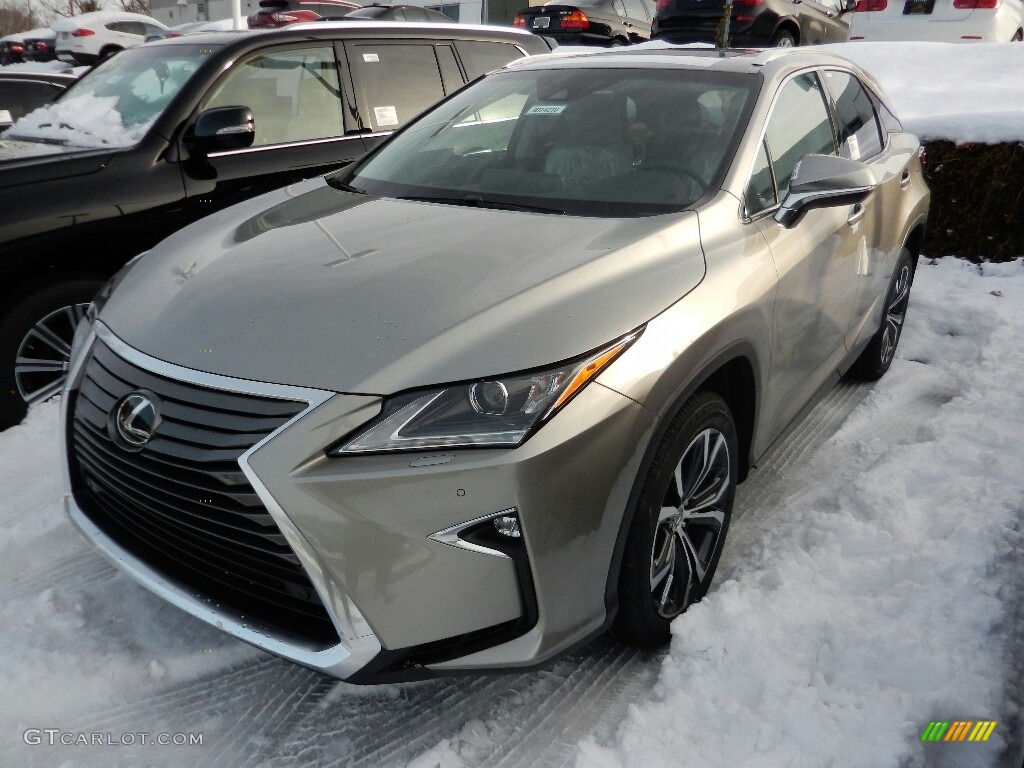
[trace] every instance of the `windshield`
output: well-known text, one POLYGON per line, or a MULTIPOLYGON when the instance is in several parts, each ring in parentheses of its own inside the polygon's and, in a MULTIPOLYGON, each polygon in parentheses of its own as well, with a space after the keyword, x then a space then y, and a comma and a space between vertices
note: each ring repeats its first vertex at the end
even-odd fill
POLYGON ((499 72, 476 83, 421 117, 337 181, 369 194, 480 206, 519 207, 588 216, 635 216, 680 211, 690 206, 714 188, 735 147, 739 127, 744 121, 757 78, 734 74, 682 69, 590 69, 499 72))
POLYGON ((124 51, 102 63, 84 76, 56 101, 25 115, 8 130, 6 137, 80 147, 125 147, 137 144, 204 59, 216 50, 212 45, 142 46, 124 51))

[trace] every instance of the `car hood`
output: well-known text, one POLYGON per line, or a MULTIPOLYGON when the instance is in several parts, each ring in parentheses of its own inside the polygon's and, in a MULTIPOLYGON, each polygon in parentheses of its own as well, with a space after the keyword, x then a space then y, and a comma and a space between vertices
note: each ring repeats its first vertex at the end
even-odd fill
POLYGON ((80 148, 35 141, 24 141, 0 135, 0 187, 6 188, 25 183, 33 183, 93 173, 101 169, 112 155, 110 149, 80 148))
POLYGON ((705 270, 695 213, 627 219, 581 218, 394 200, 342 192, 317 179, 252 200, 205 219, 164 241, 131 268, 101 312, 101 319, 116 335, 141 351, 171 363, 223 375, 352 393, 388 394, 408 388, 495 375, 551 364, 593 350, 642 325, 700 283, 705 270))

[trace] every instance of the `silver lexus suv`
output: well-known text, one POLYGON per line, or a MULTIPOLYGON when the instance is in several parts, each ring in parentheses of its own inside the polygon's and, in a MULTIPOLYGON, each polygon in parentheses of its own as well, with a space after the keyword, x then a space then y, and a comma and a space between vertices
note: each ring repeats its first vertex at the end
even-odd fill
POLYGON ((355 683, 416 678, 450 671, 536 665, 607 629, 624 642, 650 647, 668 641, 670 622, 707 593, 728 531, 735 487, 828 388, 847 372, 872 380, 886 373, 899 340, 929 206, 917 138, 904 132, 875 81, 843 59, 811 50, 742 52, 680 49, 540 57, 500 69, 451 96, 349 168, 239 204, 177 233, 121 271, 97 297, 75 339, 64 407, 69 514, 86 536, 134 578, 179 607, 256 646, 355 683))

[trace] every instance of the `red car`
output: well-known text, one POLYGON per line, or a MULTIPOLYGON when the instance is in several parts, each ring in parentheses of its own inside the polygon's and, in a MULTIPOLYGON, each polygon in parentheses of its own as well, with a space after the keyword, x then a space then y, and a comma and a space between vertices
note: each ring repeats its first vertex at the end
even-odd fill
POLYGON ((315 21, 323 17, 342 17, 350 11, 362 7, 358 4, 344 0, 260 0, 258 11, 247 18, 249 29, 277 28, 300 22, 315 21))

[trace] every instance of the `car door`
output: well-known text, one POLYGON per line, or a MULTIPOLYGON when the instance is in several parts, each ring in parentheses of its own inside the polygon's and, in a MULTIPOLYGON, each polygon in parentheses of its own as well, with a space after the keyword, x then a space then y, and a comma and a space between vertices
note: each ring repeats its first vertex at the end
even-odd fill
POLYGON ((256 130, 254 142, 249 148, 199 155, 188 148, 187 129, 179 143, 189 207, 194 218, 273 189, 341 167, 366 152, 356 117, 345 105, 355 108, 332 42, 324 41, 302 46, 291 46, 260 52, 237 61, 211 88, 200 104, 199 111, 225 106, 246 106, 252 110, 256 130))
POLYGON ((652 13, 645 0, 623 0, 626 14, 625 23, 631 42, 641 42, 650 39, 652 13))
POLYGON ((766 240, 776 266, 778 283, 773 319, 772 355, 765 411, 775 416, 770 433, 778 435, 822 386, 838 379, 837 369, 846 353, 845 341, 857 288, 859 221, 853 206, 827 207, 808 211, 796 225, 786 229, 772 215, 785 197, 799 161, 807 154, 839 155, 827 99, 817 73, 807 72, 790 77, 779 89, 767 121, 758 160, 747 189, 745 207, 766 240))
POLYGON ((841 42, 848 40, 850 23, 852 19, 852 13, 843 13, 843 0, 802 0, 807 13, 813 14, 818 21, 819 39, 808 41, 816 43, 841 42))
POLYGON ((851 218, 860 215, 861 220, 850 226, 858 239, 857 285, 847 335, 847 347, 852 348, 872 333, 879 313, 878 303, 886 290, 891 269, 903 244, 895 238, 900 229, 896 222, 901 215, 901 198, 910 181, 909 164, 914 154, 907 149, 896 147, 890 142, 877 113, 877 97, 873 99, 858 78, 848 71, 828 69, 821 74, 832 105, 842 156, 865 163, 871 168, 877 181, 876 190, 862 203, 855 205, 851 218))

